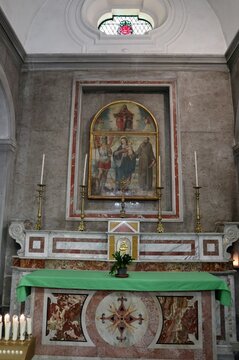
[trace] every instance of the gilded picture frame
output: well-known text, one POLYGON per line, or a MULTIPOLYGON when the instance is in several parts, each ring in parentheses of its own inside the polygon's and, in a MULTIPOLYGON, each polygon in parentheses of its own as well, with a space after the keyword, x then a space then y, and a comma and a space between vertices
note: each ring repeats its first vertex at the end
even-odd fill
POLYGON ((158 181, 159 133, 157 121, 151 112, 141 104, 130 100, 122 100, 109 103, 97 112, 92 121, 90 131, 90 147, 89 166, 88 189, 88 197, 95 199, 109 199, 116 198, 121 199, 123 194, 126 199, 139 199, 148 200, 157 199, 157 194, 156 189, 158 185, 158 181))

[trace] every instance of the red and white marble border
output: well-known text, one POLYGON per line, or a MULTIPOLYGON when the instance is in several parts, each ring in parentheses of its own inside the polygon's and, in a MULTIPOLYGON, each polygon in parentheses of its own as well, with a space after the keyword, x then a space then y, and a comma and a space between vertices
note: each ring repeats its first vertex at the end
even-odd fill
MULTIPOLYGON (((69 150, 68 169, 67 199, 66 206, 66 220, 76 220, 80 217, 79 194, 78 165, 80 160, 84 155, 79 145, 80 137, 81 99, 82 94, 82 89, 91 86, 100 86, 109 87, 118 85, 122 86, 136 86, 162 88, 168 87, 170 96, 170 104, 171 148, 172 152, 171 156, 172 162, 172 211, 163 211, 162 216, 165 221, 182 221, 181 191, 179 173, 179 149, 177 116, 176 97, 176 81, 83 81, 75 80, 73 85, 72 100, 72 105, 71 124, 69 150)), ((119 210, 111 209, 109 205, 109 210, 105 213, 89 209, 85 209, 85 214, 87 221, 94 221, 95 219, 104 221, 111 218, 116 218, 120 216, 119 210)), ((134 214, 129 212, 128 218, 138 218, 142 221, 157 221, 158 212, 152 211, 145 212, 144 209, 139 209, 134 214)))

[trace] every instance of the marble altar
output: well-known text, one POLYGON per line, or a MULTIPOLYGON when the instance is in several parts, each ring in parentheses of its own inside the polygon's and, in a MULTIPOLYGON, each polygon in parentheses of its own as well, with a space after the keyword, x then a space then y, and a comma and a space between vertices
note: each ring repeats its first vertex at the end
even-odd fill
POLYGON ((36 337, 36 354, 33 360, 50 359, 63 354, 63 359, 133 358, 170 359, 233 359, 232 343, 236 343, 234 283, 234 270, 227 250, 237 238, 238 227, 230 223, 224 225, 224 231, 220 233, 141 233, 138 227, 131 229, 125 218, 118 227, 109 229, 105 233, 56 230, 26 230, 23 222, 12 223, 9 230, 10 234, 20 246, 17 256, 13 258, 13 274, 11 296, 11 313, 22 312, 22 307, 16 298, 16 287, 23 276, 35 269, 69 269, 92 270, 110 270, 110 253, 117 244, 117 240, 126 237, 132 245, 131 249, 137 257, 130 269, 134 271, 202 271, 210 272, 224 280, 230 288, 232 295, 232 307, 225 307, 215 300, 214 291, 164 292, 142 292, 141 294, 127 291, 101 291, 33 288, 32 294, 25 303, 25 312, 30 313, 34 320, 33 332, 36 337), (55 327, 59 319, 63 319, 67 310, 75 329, 70 327, 62 338, 61 328, 55 327), (125 330, 116 327, 118 310, 125 316, 129 316, 131 321, 124 323, 128 331, 125 342, 121 338, 125 338, 125 330))

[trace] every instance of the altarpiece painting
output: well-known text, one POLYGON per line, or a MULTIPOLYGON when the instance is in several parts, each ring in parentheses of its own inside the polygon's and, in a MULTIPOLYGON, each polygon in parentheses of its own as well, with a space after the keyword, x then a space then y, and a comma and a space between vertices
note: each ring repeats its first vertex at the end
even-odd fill
POLYGON ((157 124, 152 114, 141 104, 131 101, 124 100, 113 102, 103 107, 95 116, 91 124, 90 139, 90 152, 89 171, 88 194, 89 198, 110 198, 121 197, 123 191, 126 198, 141 199, 151 199, 156 197, 158 152, 158 131, 157 124))

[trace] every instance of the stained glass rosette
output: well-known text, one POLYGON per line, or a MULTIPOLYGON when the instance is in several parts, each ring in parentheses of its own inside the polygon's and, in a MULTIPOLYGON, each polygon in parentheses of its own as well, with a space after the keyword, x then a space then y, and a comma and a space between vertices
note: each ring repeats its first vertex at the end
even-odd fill
POLYGON ((124 35, 129 35, 133 34, 133 30, 132 25, 130 21, 124 20, 125 21, 121 21, 117 32, 119 33, 117 34, 124 35))

